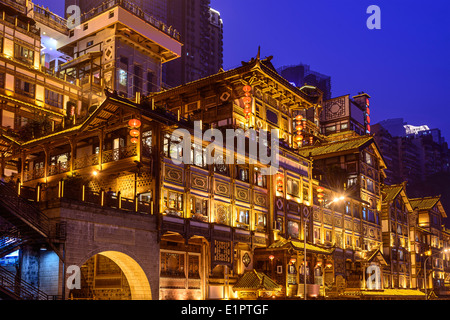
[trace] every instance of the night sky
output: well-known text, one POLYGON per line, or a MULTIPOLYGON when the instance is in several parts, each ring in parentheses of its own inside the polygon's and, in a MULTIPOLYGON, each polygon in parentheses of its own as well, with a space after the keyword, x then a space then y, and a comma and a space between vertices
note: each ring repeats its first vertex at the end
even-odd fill
MULTIPOLYGON (((450 89, 450 0, 433 1, 377 0, 373 1, 359 0, 276 0, 211 0, 211 7, 219 11, 224 23, 224 69, 227 70, 255 57, 261 45, 261 57, 274 56, 272 62, 276 68, 301 63, 310 65, 313 70, 332 77, 332 97, 348 94, 352 96, 361 91, 367 92, 371 97, 371 119, 373 124, 384 119, 402 117, 408 124, 417 125, 427 124, 431 128, 440 128, 446 140, 450 140, 450 128, 447 124, 447 119, 450 115, 450 102, 446 99, 450 89), (370 15, 366 11, 370 5, 377 5, 381 10, 381 29, 369 30, 365 24, 370 15)), ((35 0, 46 7, 63 16, 64 1, 44 0, 35 0)))

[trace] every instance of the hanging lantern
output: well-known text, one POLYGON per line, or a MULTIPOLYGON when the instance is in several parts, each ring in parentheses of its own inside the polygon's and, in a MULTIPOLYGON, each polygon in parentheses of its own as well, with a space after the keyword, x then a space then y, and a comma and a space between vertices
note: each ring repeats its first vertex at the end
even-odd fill
POLYGON ((133 137, 138 137, 140 133, 139 134, 139 130, 135 129, 131 129, 133 130, 130 130, 130 135, 133 137))
POLYGON ((299 114, 299 116, 298 114, 295 118, 296 121, 301 121, 303 118, 303 116, 299 114))
POLYGON ((323 193, 324 189, 323 187, 318 187, 317 190, 318 193, 323 193))
POLYGON ((303 130, 303 126, 300 124, 296 124, 298 125, 294 128, 298 131, 299 131, 303 130))
POLYGON ((313 142, 313 136, 310 136, 309 141, 310 139, 310 143, 312 146, 313 142))
POLYGON ((250 92, 252 89, 253 88, 249 85, 245 85, 243 88, 243 91, 246 92, 250 92))
POLYGON ((132 128, 139 128, 141 125, 141 121, 137 119, 131 119, 130 121, 129 119, 128 125, 132 128))
POLYGON ((245 104, 250 104, 252 100, 253 99, 249 96, 246 96, 242 98, 242 100, 244 103, 245 104))
POLYGON ((277 186, 277 190, 278 192, 282 192, 283 190, 283 174, 281 173, 277 173, 276 177, 277 181, 276 180, 277 186))
POLYGON ((271 260, 275 259, 274 258, 274 255, 270 255, 269 258, 271 260))
POLYGON ((132 142, 130 143, 137 144, 138 143, 138 139, 134 137, 133 138, 132 137, 130 141, 132 142))

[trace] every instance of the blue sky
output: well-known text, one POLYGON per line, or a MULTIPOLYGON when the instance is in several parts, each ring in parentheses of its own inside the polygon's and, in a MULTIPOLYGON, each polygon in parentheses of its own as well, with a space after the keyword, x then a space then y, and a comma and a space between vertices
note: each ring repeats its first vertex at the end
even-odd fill
MULTIPOLYGON (((354 95, 363 90, 371 95, 371 114, 372 124, 384 119, 401 117, 410 124, 417 125, 426 124, 433 128, 441 128, 446 140, 450 140, 450 128, 447 124, 447 119, 450 115, 450 103, 447 96, 450 91, 450 1, 444 0, 414 1, 398 0, 322 0, 318 1, 290 0, 211 0, 211 6, 220 12, 224 23, 224 70, 238 66, 242 60, 247 61, 256 56, 259 45, 262 57, 273 55, 273 64, 277 67, 302 63, 310 65, 312 70, 331 76, 333 96, 348 94, 354 95), (381 11, 381 30, 369 30, 365 24, 370 15, 365 12, 370 5, 377 5, 381 11)), ((64 15, 64 1, 35 0, 40 4, 48 7, 57 14, 64 15)))
POLYGON ((446 1, 352 0, 323 0, 319 1, 287 0, 211 0, 211 6, 220 12, 224 23, 224 70, 234 67, 256 55, 259 45, 262 57, 273 55, 273 64, 277 67, 302 63, 309 64, 312 70, 331 76, 333 96, 348 94, 354 95, 363 90, 371 95, 371 119, 373 123, 389 118, 403 117, 410 125, 428 124, 432 128, 440 128, 446 138, 450 141, 450 129, 447 125, 447 119, 450 115, 450 103, 447 96, 450 91, 450 1, 446 1), (365 23, 370 16, 366 11, 370 5, 377 5, 381 11, 381 30, 369 30, 365 23))

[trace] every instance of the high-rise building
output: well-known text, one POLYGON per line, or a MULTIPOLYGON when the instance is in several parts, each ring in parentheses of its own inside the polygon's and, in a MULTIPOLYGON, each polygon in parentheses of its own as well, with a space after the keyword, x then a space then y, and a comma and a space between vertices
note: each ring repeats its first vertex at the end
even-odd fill
POLYGON ((181 58, 169 63, 165 67, 165 84, 171 87, 177 86, 208 76, 217 72, 222 68, 223 60, 223 43, 222 20, 218 11, 211 9, 209 0, 194 0, 190 1, 176 0, 167 0, 167 23, 179 31, 183 45, 181 58))
POLYGON ((323 96, 324 100, 331 99, 331 80, 330 76, 325 75, 315 71, 311 70, 309 65, 303 64, 298 64, 300 65, 286 66, 281 67, 277 70, 281 76, 298 87, 301 87, 306 84, 314 86, 318 88, 323 92, 323 96))
POLYGON ((448 146, 441 134, 439 128, 431 129, 426 125, 417 126, 409 125, 400 118, 384 120, 372 126, 372 130, 385 158, 392 159, 390 166, 388 160, 388 167, 394 174, 389 177, 390 181, 385 182, 400 183, 407 180, 410 183, 423 181, 432 175, 441 172, 449 172, 450 168, 449 153, 448 146))

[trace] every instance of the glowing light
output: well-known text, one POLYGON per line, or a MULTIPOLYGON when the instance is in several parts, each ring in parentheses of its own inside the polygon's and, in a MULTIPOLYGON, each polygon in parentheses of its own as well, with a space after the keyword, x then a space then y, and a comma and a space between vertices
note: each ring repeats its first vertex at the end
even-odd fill
POLYGON ((95 170, 91 173, 95 176, 99 175, 98 174, 98 171, 96 170, 95 170))
POLYGON ((139 130, 133 129, 131 131, 130 129, 130 134, 132 137, 136 137, 139 136, 139 130))
POLYGON ((137 119, 131 119, 130 121, 129 119, 128 125, 133 128, 139 128, 141 125, 141 121, 137 119))

